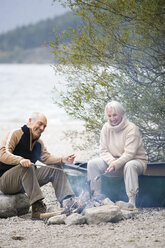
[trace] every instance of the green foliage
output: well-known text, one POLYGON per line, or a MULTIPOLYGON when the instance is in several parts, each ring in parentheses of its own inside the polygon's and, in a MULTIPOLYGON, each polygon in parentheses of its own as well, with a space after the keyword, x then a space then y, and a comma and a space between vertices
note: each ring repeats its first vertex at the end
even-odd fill
POLYGON ((56 67, 57 71, 68 74, 68 82, 66 91, 61 91, 61 100, 59 104, 64 107, 67 113, 85 122, 86 129, 96 134, 96 140, 98 140, 100 129, 104 121, 103 114, 105 104, 110 100, 115 99, 123 103, 127 111, 129 118, 139 126, 143 136, 146 150, 150 161, 159 161, 165 159, 165 155, 164 151, 165 145, 165 98, 164 73, 164 1, 160 0, 92 0, 66 0, 65 4, 69 6, 71 10, 83 19, 84 26, 80 26, 78 30, 73 29, 50 44, 54 48, 54 53, 60 63, 56 67), (70 46, 58 46, 65 37, 70 38, 70 46))

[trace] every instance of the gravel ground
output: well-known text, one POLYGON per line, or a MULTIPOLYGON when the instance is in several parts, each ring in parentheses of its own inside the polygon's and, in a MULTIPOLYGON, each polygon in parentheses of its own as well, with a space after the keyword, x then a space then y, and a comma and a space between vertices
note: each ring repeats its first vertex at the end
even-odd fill
MULTIPOLYGON (((146 247, 161 248, 165 248, 165 208, 149 208, 145 209, 143 208, 137 213, 133 219, 123 220, 117 223, 103 223, 99 225, 78 225, 74 226, 60 225, 47 225, 45 221, 31 221, 31 208, 28 214, 18 217, 13 217, 5 219, 0 219, 0 248, 38 248, 36 247, 45 248, 51 247, 60 248, 87 248, 85 247, 94 248, 106 248, 110 247, 117 248, 141 248, 146 247)), ((45 196, 45 202, 48 208, 53 207, 58 207, 58 203, 53 196, 53 190, 50 183, 42 188, 45 196)))

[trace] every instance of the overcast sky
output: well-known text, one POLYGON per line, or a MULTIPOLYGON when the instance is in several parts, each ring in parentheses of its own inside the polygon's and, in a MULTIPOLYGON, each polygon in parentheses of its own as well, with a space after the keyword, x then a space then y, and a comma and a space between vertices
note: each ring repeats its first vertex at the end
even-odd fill
POLYGON ((55 2, 54 4, 53 0, 0 0, 0 33, 3 33, 13 29, 17 27, 22 27, 20 26, 26 25, 50 18, 61 15, 68 11, 68 9, 66 9, 59 4, 61 3, 55 2))

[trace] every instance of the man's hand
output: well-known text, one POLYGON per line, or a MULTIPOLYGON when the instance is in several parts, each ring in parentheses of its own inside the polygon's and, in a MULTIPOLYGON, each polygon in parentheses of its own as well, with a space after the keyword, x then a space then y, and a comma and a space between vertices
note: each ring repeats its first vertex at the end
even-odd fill
POLYGON ((62 158, 62 162, 65 164, 72 164, 75 158, 75 155, 73 154, 71 155, 70 155, 66 157, 62 158))
POLYGON ((22 159, 20 162, 20 164, 24 167, 31 167, 33 165, 31 161, 28 159, 22 159))

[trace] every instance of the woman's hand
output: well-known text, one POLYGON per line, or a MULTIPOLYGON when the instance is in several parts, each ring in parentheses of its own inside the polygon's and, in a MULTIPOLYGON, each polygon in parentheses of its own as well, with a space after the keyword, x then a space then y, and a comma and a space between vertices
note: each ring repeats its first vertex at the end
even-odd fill
POLYGON ((115 165, 114 167, 113 163, 115 160, 115 159, 111 161, 109 167, 106 169, 105 173, 109 173, 113 171, 115 171, 115 165))
POLYGON ((115 167, 112 165, 110 165, 105 172, 105 173, 109 173, 113 171, 115 171, 115 167))

